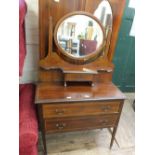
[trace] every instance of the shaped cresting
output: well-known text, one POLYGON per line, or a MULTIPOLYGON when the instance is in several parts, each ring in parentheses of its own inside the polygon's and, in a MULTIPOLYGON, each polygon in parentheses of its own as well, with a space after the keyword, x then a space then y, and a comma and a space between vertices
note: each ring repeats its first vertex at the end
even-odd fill
POLYGON ((103 0, 99 5, 97 9, 95 10, 94 15, 84 12, 74 12, 67 15, 62 18, 56 25, 54 38, 57 46, 60 52, 67 57, 73 59, 80 60, 84 59, 87 61, 89 58, 96 57, 102 53, 103 55, 107 52, 106 51, 109 46, 107 46, 107 43, 110 44, 110 40, 112 28, 112 10, 110 5, 108 1, 107 0, 103 0))

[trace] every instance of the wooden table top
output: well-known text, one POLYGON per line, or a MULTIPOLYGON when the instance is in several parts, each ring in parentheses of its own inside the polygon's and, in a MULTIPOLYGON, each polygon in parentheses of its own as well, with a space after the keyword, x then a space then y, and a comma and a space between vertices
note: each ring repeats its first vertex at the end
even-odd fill
POLYGON ((95 86, 85 85, 76 85, 64 87, 62 83, 38 83, 36 89, 35 103, 38 104, 47 103, 66 102, 88 101, 93 101, 108 100, 125 99, 125 95, 112 83, 111 82, 109 83, 95 83, 95 86))

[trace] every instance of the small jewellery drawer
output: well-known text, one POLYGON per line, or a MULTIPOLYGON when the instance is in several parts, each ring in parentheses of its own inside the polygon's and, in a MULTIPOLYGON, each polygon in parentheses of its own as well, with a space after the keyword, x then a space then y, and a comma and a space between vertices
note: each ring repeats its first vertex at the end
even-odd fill
POLYGON ((117 121, 118 115, 116 114, 112 115, 102 115, 98 116, 84 117, 68 118, 48 119, 45 120, 45 130, 48 132, 62 132, 83 130, 93 129, 109 127, 114 127, 117 121))
POLYGON ((118 101, 111 101, 105 102, 106 101, 102 102, 87 102, 75 103, 71 103, 49 104, 44 104, 43 107, 43 118, 50 118, 61 117, 78 116, 82 116, 97 115, 104 114, 117 113, 119 112, 120 102, 118 101))

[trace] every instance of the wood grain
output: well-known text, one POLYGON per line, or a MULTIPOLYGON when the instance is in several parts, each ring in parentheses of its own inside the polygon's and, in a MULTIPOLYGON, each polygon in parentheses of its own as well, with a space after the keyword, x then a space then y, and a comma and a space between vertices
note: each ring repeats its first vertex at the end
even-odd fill
POLYGON ((119 111, 120 102, 118 101, 106 101, 102 102, 81 102, 74 104, 76 103, 62 104, 64 103, 56 104, 43 104, 43 116, 45 119, 48 118, 68 117, 74 116, 81 116, 98 115, 105 114, 118 113, 119 111))
MULTIPOLYGON (((109 144, 111 136, 108 130, 107 129, 99 130, 93 130, 74 132, 61 133, 49 134, 47 136, 47 141, 48 155, 80 155, 78 154, 85 155, 108 155, 106 154, 115 155, 135 155, 134 151, 135 143, 135 114, 133 110, 132 105, 134 99, 134 95, 135 94, 132 93, 128 94, 124 94, 128 97, 127 98, 124 105, 118 129, 116 136, 119 146, 115 143, 114 142, 113 149, 109 151, 109 144)), ((39 140, 39 144, 38 149, 39 155, 43 155, 42 144, 42 140, 40 136, 39 140)))
MULTIPOLYGON (((100 57, 96 57, 91 61, 87 63, 80 64, 75 61, 75 63, 71 63, 54 52, 60 53, 59 49, 53 44, 49 45, 53 39, 53 32, 52 30, 61 17, 72 11, 85 11, 91 13, 97 8, 101 0, 92 1, 84 0, 65 0, 57 2, 49 0, 45 1, 44 0, 40 0, 39 6, 40 10, 40 57, 39 67, 40 67, 39 83, 37 83, 35 101, 38 107, 39 122, 41 123, 41 128, 44 146, 44 153, 47 154, 47 149, 46 144, 47 140, 46 135, 47 133, 62 132, 66 132, 73 131, 94 129, 109 128, 113 128, 111 140, 110 144, 110 148, 112 147, 114 142, 117 129, 120 118, 125 97, 123 93, 111 82, 114 66, 111 61, 111 58, 114 52, 114 47, 117 40, 118 29, 120 25, 121 13, 120 9, 124 9, 123 5, 126 0, 110 0, 114 12, 114 20, 116 20, 113 25, 115 27, 112 32, 112 42, 110 47, 111 51, 107 47, 107 55, 101 55, 100 57), (85 83, 80 83, 74 82, 70 85, 66 87, 63 86, 64 82, 64 73, 83 73, 85 67, 87 70, 91 70, 96 73, 93 78, 95 78, 93 87, 85 83), (48 19, 52 15, 52 22, 48 19), (48 33, 52 31, 51 35, 50 37, 48 33), (50 28, 49 25, 49 20, 50 22, 50 28), (49 54, 47 55, 48 50, 49 54)), ((78 79, 81 77, 75 77, 78 79)))
MULTIPOLYGON (((72 12, 73 11, 85 11, 90 13, 94 13, 99 4, 102 0, 96 0, 94 4, 94 1, 92 0, 71 0, 73 1, 67 0, 59 1, 59 3, 52 1, 39 0, 39 18, 40 40, 40 49, 39 51, 40 55, 40 59, 44 58, 47 54, 48 50, 48 22, 49 16, 52 16, 53 18, 53 25, 55 26, 58 20, 68 13, 72 12)), ((115 47, 117 42, 117 39, 121 22, 121 20, 123 13, 125 5, 125 0, 109 0, 110 3, 112 8, 113 16, 113 27, 111 41, 110 48, 108 52, 108 58, 111 62, 115 51, 115 47)), ((57 49, 55 45, 54 48, 55 51, 57 49)))
POLYGON ((124 100, 125 98, 124 94, 112 83, 96 83, 94 87, 82 85, 78 85, 80 84, 74 86, 64 87, 62 83, 53 83, 49 82, 51 83, 43 83, 37 84, 36 93, 35 103, 37 104, 46 103, 54 103, 67 102, 86 101, 90 101, 105 100, 103 101, 110 100, 124 100))
POLYGON ((117 121, 118 115, 114 115, 115 114, 111 115, 95 116, 84 117, 72 118, 65 118, 49 119, 45 120, 45 129, 48 133, 63 132, 73 131, 86 130, 94 129, 99 128, 111 127, 115 126, 115 125, 117 121))

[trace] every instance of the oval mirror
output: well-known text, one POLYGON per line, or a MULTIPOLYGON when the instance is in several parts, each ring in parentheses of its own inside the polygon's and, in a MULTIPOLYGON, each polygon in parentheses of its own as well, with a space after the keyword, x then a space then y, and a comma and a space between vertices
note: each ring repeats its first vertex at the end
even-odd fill
POLYGON ((104 27, 106 32, 106 38, 110 29, 111 32, 112 28, 112 24, 114 22, 112 22, 113 20, 112 9, 110 4, 108 0, 102 0, 98 6, 94 13, 94 16, 98 18, 104 27))
POLYGON ((69 14, 64 17, 57 23, 54 34, 54 38, 57 46, 59 50, 59 54, 68 58, 73 62, 85 62, 96 58, 102 51, 103 53, 103 48, 105 44, 105 31, 102 25, 98 19, 90 14, 85 12, 76 12, 69 14))

